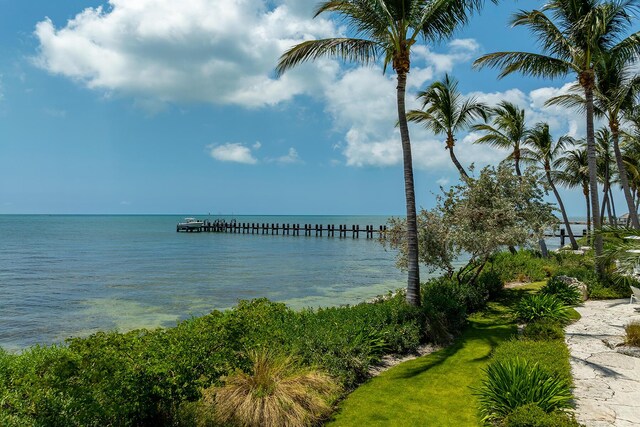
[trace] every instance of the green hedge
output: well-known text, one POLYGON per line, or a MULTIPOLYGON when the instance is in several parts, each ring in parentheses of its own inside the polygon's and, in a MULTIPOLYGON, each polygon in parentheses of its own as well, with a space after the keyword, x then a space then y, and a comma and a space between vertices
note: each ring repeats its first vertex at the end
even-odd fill
POLYGON ((172 425, 175 421, 180 403, 197 400, 201 389, 219 383, 220 377, 238 369, 249 370, 248 351, 258 347, 268 347, 293 356, 303 365, 314 366, 329 373, 348 389, 354 387, 365 379, 370 365, 389 352, 405 352, 415 349, 424 339, 425 316, 422 310, 406 305, 401 294, 384 301, 347 307, 294 311, 281 304, 262 299, 242 302, 234 309, 184 321, 172 329, 138 330, 127 333, 101 332, 88 337, 69 340, 67 346, 33 347, 16 356, 0 350, 0 425, 92 426, 111 425, 125 426, 172 425))

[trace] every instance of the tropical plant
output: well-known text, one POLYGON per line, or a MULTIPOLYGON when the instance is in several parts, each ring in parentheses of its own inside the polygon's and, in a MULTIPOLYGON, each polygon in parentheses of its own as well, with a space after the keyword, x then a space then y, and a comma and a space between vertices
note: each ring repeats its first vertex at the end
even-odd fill
POLYGON ((532 340, 541 340, 546 341, 563 339, 565 335, 562 326, 556 322, 548 320, 539 320, 527 324, 522 331, 522 336, 527 339, 532 340))
POLYGON ((420 305, 420 288, 418 254, 418 237, 411 147, 405 108, 405 95, 407 75, 410 71, 411 49, 421 34, 426 41, 436 42, 448 37, 458 28, 466 23, 472 13, 481 9, 483 0, 330 0, 322 3, 316 10, 315 16, 328 12, 335 12, 349 24, 350 30, 354 37, 347 37, 305 41, 291 48, 281 56, 276 71, 279 75, 300 63, 329 56, 360 63, 369 64, 375 62, 379 57, 384 59, 384 71, 390 64, 397 74, 397 108, 403 155, 407 220, 406 227, 408 251, 408 280, 406 297, 409 304, 420 305))
MULTIPOLYGON (((541 10, 523 11, 516 13, 511 21, 514 26, 527 26, 541 43, 542 53, 518 52, 498 52, 485 55, 474 61, 476 66, 488 66, 501 68, 500 78, 517 71, 527 75, 552 78, 562 77, 573 72, 578 76, 578 83, 584 92, 586 116, 586 135, 590 183, 590 192, 594 226, 600 224, 597 175, 596 152, 594 133, 594 90, 596 86, 596 65, 606 52, 613 52, 623 58, 636 58, 640 52, 640 34, 635 33, 621 40, 622 36, 635 21, 632 14, 637 5, 637 1, 631 0, 619 2, 615 1, 600 2, 599 0, 550 0, 541 10)), ((600 256, 603 250, 602 239, 596 234, 594 245, 596 256, 600 256)), ((596 270, 599 276, 603 274, 603 266, 596 261, 596 270)))
POLYGON ((302 427, 315 424, 331 412, 331 402, 338 390, 337 384, 327 375, 313 370, 300 368, 289 358, 278 355, 272 351, 264 350, 252 353, 253 367, 250 374, 239 371, 225 378, 223 387, 215 389, 215 415, 223 423, 232 423, 245 427, 280 426, 302 427))
POLYGON ((543 319, 560 322, 566 322, 569 318, 567 307, 561 300, 552 295, 544 294, 536 294, 523 297, 515 306, 514 312, 519 321, 531 322, 543 319))
POLYGON ((455 133, 469 128, 473 120, 481 118, 486 121, 488 108, 484 103, 478 102, 473 97, 465 99, 458 90, 458 81, 445 73, 443 80, 434 82, 424 91, 418 92, 418 99, 422 101, 422 110, 411 110, 407 115, 408 121, 422 124, 436 135, 446 135, 445 144, 452 161, 458 170, 463 180, 468 180, 469 176, 454 154, 455 133))
POLYGON ((555 411, 548 414, 536 404, 527 404, 517 408, 512 412, 503 420, 502 427, 581 427, 582 425, 575 420, 574 416, 562 411, 555 411))
POLYGON ((607 264, 615 264, 617 273, 621 275, 632 275, 640 265, 640 230, 630 228, 618 227, 604 227, 601 232, 607 243, 603 258, 607 264))
POLYGON ((565 151, 563 155, 555 160, 553 167, 558 169, 553 175, 555 181, 567 188, 574 188, 580 186, 585 200, 586 207, 587 229, 588 234, 591 235, 591 206, 589 194, 589 178, 588 163, 586 147, 580 146, 577 148, 565 151))
POLYGON ((487 376, 482 382, 482 386, 476 391, 479 398, 480 410, 484 420, 498 420, 503 418, 519 407, 529 404, 536 404, 545 412, 567 409, 571 406, 572 397, 569 384, 566 380, 559 378, 540 368, 539 364, 531 364, 527 361, 516 357, 517 358, 492 362, 485 371, 487 376))
POLYGON ((511 150, 510 158, 514 161, 515 170, 517 175, 521 176, 520 162, 521 154, 520 149, 526 134, 525 119, 525 111, 514 104, 507 101, 502 101, 495 107, 490 110, 492 119, 492 124, 476 124, 471 128, 475 131, 484 132, 484 135, 475 141, 475 143, 486 144, 496 147, 511 150))
POLYGON ((564 204, 553 180, 552 166, 562 153, 566 145, 576 143, 573 139, 567 136, 560 137, 557 141, 554 142, 550 133, 548 123, 537 123, 533 128, 528 130, 525 137, 524 144, 527 148, 522 150, 522 162, 535 165, 544 173, 547 183, 551 188, 557 200, 566 229, 573 249, 577 249, 578 245, 573 234, 564 204))
POLYGON ((550 278, 547 282, 539 291, 542 294, 555 296, 558 299, 565 305, 578 305, 582 300, 582 295, 577 286, 568 283, 557 276, 550 278))

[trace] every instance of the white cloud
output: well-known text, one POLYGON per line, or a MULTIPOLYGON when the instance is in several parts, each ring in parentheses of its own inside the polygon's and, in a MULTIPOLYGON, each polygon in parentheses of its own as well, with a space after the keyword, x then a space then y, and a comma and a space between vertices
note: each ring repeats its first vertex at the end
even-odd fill
POLYGON ((450 179, 446 177, 440 177, 436 182, 438 185, 443 187, 448 185, 450 183, 450 179))
POLYGON ((258 161, 253 155, 250 148, 240 143, 227 143, 220 145, 212 145, 208 146, 210 156, 218 161, 227 162, 232 162, 246 164, 256 164, 258 161))
POLYGON ((277 158, 274 160, 278 163, 285 164, 300 163, 302 162, 296 149, 292 147, 291 147, 286 155, 277 158))
POLYGON ((314 67, 304 66, 277 79, 273 77, 273 69, 284 50, 305 39, 333 36, 340 33, 333 22, 325 18, 311 19, 310 7, 291 0, 229 0, 225 1, 211 0, 110 0, 107 7, 87 8, 58 29, 48 17, 36 25, 35 34, 40 44, 35 63, 52 73, 62 75, 80 82, 88 88, 119 93, 159 104, 170 102, 206 102, 254 107, 274 104, 311 90, 331 78, 339 70, 336 62, 324 60, 314 67))

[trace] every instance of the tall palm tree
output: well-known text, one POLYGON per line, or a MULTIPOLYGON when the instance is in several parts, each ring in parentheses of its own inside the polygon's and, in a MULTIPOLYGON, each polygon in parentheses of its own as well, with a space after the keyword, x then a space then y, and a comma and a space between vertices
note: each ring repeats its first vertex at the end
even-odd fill
MULTIPOLYGON (((631 193, 620 146, 620 137, 621 131, 620 127, 622 116, 634 106, 635 97, 640 89, 640 77, 630 72, 629 59, 625 52, 615 51, 602 52, 596 63, 595 71, 597 79, 594 94, 594 114, 606 119, 611 133, 611 140, 620 182, 629 212, 635 211, 635 204, 631 193)), ((579 107, 584 110, 586 99, 577 92, 582 88, 577 85, 572 88, 573 93, 557 96, 547 101, 545 105, 558 105, 570 107, 579 107)), ((632 228, 640 229, 640 221, 632 216, 632 228)), ((612 200, 609 196, 608 201, 612 200)))
POLYGON ((611 132, 606 128, 601 128, 595 134, 597 153, 597 164, 599 177, 603 184, 603 198, 600 210, 600 215, 603 222, 600 226, 604 224, 605 209, 609 219, 610 225, 614 225, 612 209, 613 200, 610 196, 611 185, 613 180, 613 167, 614 158, 611 141, 612 139, 611 132))
POLYGON ((446 134, 446 148, 449 152, 451 159, 465 182, 470 178, 454 154, 455 138, 456 132, 467 129, 474 119, 483 118, 486 122, 488 107, 483 103, 477 102, 475 98, 464 98, 458 90, 458 81, 445 73, 443 80, 434 82, 424 91, 418 92, 418 99, 422 101, 422 110, 411 110, 407 115, 407 121, 424 124, 425 128, 437 135, 446 134))
POLYGON ((492 121, 492 125, 488 124, 478 124, 473 126, 473 130, 486 133, 474 143, 488 144, 495 147, 513 150, 510 156, 514 161, 516 174, 522 176, 520 168, 520 148, 526 132, 525 123, 525 111, 514 104, 507 101, 502 101, 495 107, 491 109, 492 121))
POLYGON ((405 95, 407 75, 410 71, 411 55, 411 48, 417 41, 420 34, 427 42, 439 41, 450 36, 458 27, 466 23, 473 12, 480 11, 483 0, 329 0, 320 4, 315 13, 315 17, 326 12, 335 12, 346 22, 353 37, 345 37, 306 41, 292 47, 280 57, 276 70, 279 75, 303 62, 310 61, 323 57, 336 57, 343 60, 366 64, 370 64, 382 57, 384 63, 383 72, 390 64, 397 75, 397 100, 398 122, 402 144, 407 218, 408 267, 407 303, 420 306, 420 286, 419 277, 417 224, 411 147, 405 108, 405 95))
MULTIPOLYGON (((551 0, 540 10, 522 11, 514 15, 512 22, 514 26, 527 26, 541 43, 542 53, 518 52, 499 52, 485 55, 475 61, 475 66, 489 66, 502 68, 500 78, 519 70, 526 75, 554 78, 565 76, 570 73, 575 73, 586 100, 586 136, 590 178, 590 191, 594 225, 600 224, 599 206, 596 155, 593 120, 594 116, 593 96, 596 78, 595 69, 599 56, 606 51, 619 51, 630 57, 637 56, 640 51, 638 43, 640 35, 636 33, 620 41, 621 37, 633 23, 632 10, 638 6, 638 0, 629 0, 601 2, 597 0, 551 0)), ((601 234, 596 234, 594 245, 596 256, 601 257, 603 248, 601 234)), ((603 275, 603 265, 599 262, 595 262, 598 275, 603 275)))
POLYGON ((557 200, 572 247, 575 251, 578 246, 570 226, 569 220, 563 203, 552 177, 554 174, 552 166, 559 155, 563 152, 566 145, 575 143, 574 139, 567 137, 561 137, 554 143, 547 123, 537 123, 534 127, 526 132, 524 143, 526 148, 522 150, 522 161, 525 163, 536 165, 543 171, 548 184, 551 188, 557 200))
POLYGON ((582 190, 586 205, 587 229, 588 235, 591 235, 591 208, 589 194, 589 178, 588 163, 586 147, 584 147, 568 150, 559 158, 554 163, 554 167, 560 169, 554 177, 555 181, 568 188, 574 188, 580 186, 582 190))

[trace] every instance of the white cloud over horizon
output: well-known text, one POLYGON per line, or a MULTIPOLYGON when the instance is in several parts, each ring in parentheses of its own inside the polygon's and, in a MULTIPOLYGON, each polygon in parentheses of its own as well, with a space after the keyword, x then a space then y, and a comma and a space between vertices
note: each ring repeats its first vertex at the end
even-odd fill
POLYGON ((36 24, 35 33, 40 45, 34 62, 43 69, 72 79, 91 89, 119 93, 141 99, 146 103, 201 102, 257 107, 275 104, 307 91, 336 73, 339 66, 332 61, 320 61, 311 73, 305 65, 277 79, 272 75, 278 58, 290 46, 305 39, 331 36, 340 33, 335 24, 329 19, 311 19, 311 5, 299 5, 291 0, 275 1, 275 7, 269 9, 267 0, 230 0, 223 2, 211 0, 184 0, 177 2, 170 0, 109 0, 108 7, 87 8, 58 29, 48 17, 36 24))
POLYGON ((248 147, 240 143, 226 143, 219 145, 211 145, 207 146, 210 156, 216 160, 223 162, 230 162, 250 165, 254 165, 258 163, 258 160, 254 157, 250 147, 248 147))
MULTIPOLYGON (((395 75, 391 69, 384 76, 380 68, 356 67, 341 67, 339 62, 327 59, 304 65, 277 78, 273 74, 278 57, 288 48, 304 40, 342 35, 346 30, 333 20, 323 17, 312 19, 313 4, 296 0, 230 0, 223 2, 212 0, 109 0, 107 7, 87 8, 62 25, 46 18, 36 24, 35 35, 40 45, 33 63, 50 73, 63 76, 100 93, 106 98, 118 95, 133 98, 135 104, 151 112, 160 111, 164 105, 175 103, 205 103, 253 108, 276 106, 304 94, 320 100, 332 121, 333 130, 341 136, 338 145, 344 165, 354 167, 386 167, 402 164, 402 154, 399 133, 395 126, 397 120, 395 75)), ((527 93, 515 88, 499 92, 473 92, 466 94, 493 106, 504 99, 526 108, 528 125, 547 120, 555 136, 566 133, 579 138, 584 132, 584 121, 575 111, 542 105, 549 96, 566 93, 570 85, 559 87, 542 87, 527 93)), ((407 110, 418 108, 416 93, 430 82, 453 70, 457 65, 469 63, 482 49, 477 39, 452 39, 441 52, 422 44, 413 47, 414 58, 407 84, 407 110)), ((431 134, 422 127, 412 124, 410 128, 415 168, 454 171, 442 137, 431 134)), ((302 163, 294 146, 283 156, 258 159, 253 152, 260 148, 259 144, 228 143, 207 146, 208 155, 219 161, 253 165, 261 162, 302 163)), ((494 163, 504 152, 490 147, 473 144, 476 135, 465 132, 457 136, 456 153, 464 165, 494 163)), ((0 101, 2 97, 2 78, 0 74, 0 101)))

